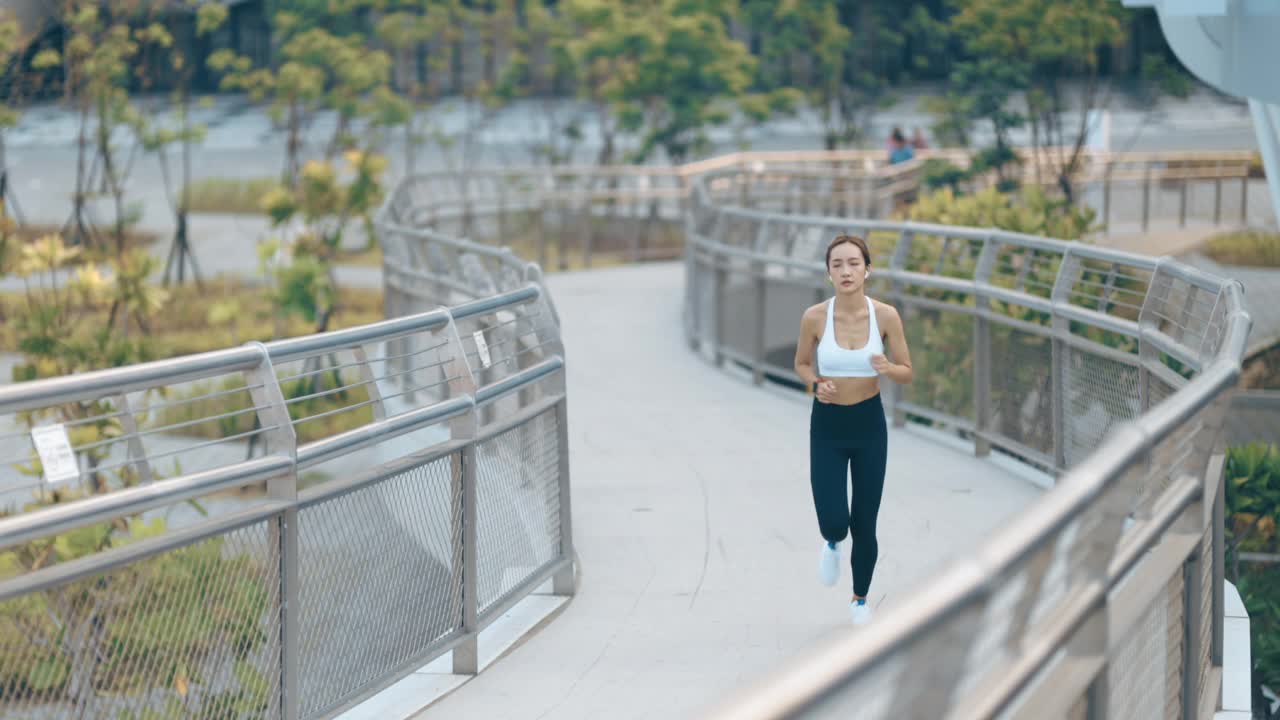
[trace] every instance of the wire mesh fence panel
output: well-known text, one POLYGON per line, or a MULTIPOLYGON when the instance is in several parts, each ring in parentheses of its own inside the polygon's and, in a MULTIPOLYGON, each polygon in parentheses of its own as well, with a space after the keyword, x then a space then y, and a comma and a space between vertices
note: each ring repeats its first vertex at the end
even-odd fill
MULTIPOLYGON (((92 575, 0 601, 0 716, 17 720, 73 717, 116 718, 267 718, 279 716, 281 654, 278 523, 272 519, 114 566, 92 575)), ((81 552, 83 557, 144 538, 153 530, 145 520, 134 519, 126 528, 103 525, 88 526, 41 545, 7 552, 11 564, 34 565, 19 558, 26 553, 81 552)))
POLYGON ((1142 720, 1162 720, 1181 717, 1181 675, 1184 652, 1182 636, 1183 596, 1183 578, 1181 572, 1176 572, 1142 617, 1131 629, 1108 663, 1109 700, 1108 717, 1142 720))
POLYGON ((1200 584, 1199 617, 1193 631, 1199 633, 1199 653, 1197 658, 1193 658, 1198 667, 1196 691, 1191 694, 1202 706, 1205 694, 1211 691, 1208 681, 1210 671, 1213 666, 1214 589, 1213 556, 1213 531, 1210 527, 1201 538, 1199 559, 1200 584))
POLYGON ((301 713, 311 718, 335 707, 381 679, 414 669, 412 663, 426 661, 442 640, 462 627, 462 508, 460 456, 456 454, 426 463, 393 469, 382 478, 355 491, 316 502, 299 510, 300 654, 301 713))
POLYGON ((554 410, 548 410, 513 428, 480 443, 476 449, 478 611, 482 613, 560 557, 560 504, 558 422, 554 410))
MULTIPOLYGON (((993 323, 991 330, 991 355, 993 362, 989 370, 991 374, 991 428, 996 434, 1039 452, 1049 454, 1053 453, 1053 367, 1052 344, 1048 337, 1019 330, 993 323)), ((951 332, 958 333, 960 328, 952 328, 951 332)))
POLYGON ((1063 405, 1064 419, 1063 432, 1067 467, 1072 467, 1095 451, 1117 426, 1141 415, 1138 367, 1069 346, 1066 350, 1063 405))
POLYGON ((1013 290, 1035 297, 1046 299, 1050 297, 1061 263, 1063 254, 1061 250, 1050 249, 1014 242, 1002 237, 995 246, 990 271, 989 283, 995 287, 1013 290))
POLYGON ((964 313, 945 311, 914 305, 908 299, 905 303, 904 328, 916 379, 909 385, 902 387, 902 399, 911 404, 954 418, 971 421, 973 417, 974 368, 973 317, 964 313))

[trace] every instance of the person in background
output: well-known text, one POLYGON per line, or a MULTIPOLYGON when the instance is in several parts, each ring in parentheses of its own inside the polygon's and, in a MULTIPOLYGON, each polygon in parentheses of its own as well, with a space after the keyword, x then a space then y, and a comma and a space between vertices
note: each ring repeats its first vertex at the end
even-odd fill
POLYGON ((904 135, 899 127, 895 127, 891 134, 889 146, 889 164, 895 164, 911 160, 914 156, 914 150, 907 142, 904 135))
POLYGON ((915 150, 923 150, 928 149, 928 144, 920 128, 915 127, 910 142, 911 147, 915 150))

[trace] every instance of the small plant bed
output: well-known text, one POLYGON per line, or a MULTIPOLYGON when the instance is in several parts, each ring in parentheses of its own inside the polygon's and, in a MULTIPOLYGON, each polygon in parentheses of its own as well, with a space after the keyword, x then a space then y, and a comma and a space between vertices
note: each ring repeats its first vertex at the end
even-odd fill
MULTIPOLYGON (((265 341, 314 333, 315 325, 295 314, 286 318, 280 316, 267 287, 245 285, 240 279, 220 279, 205 282, 202 290, 193 284, 170 288, 171 295, 165 311, 154 318, 149 329, 157 358, 165 358, 219 349, 252 341, 265 341)), ((383 320, 382 294, 379 290, 342 288, 338 292, 338 308, 329 325, 330 331, 383 320)), ((2 293, 0 297, 0 351, 19 352, 13 325, 5 320, 19 313, 25 301, 23 293, 2 293)), ((109 308, 99 307, 91 311, 102 316, 97 322, 105 322, 109 308)))
POLYGON ((257 214, 262 213, 261 202, 263 197, 281 182, 276 178, 221 178, 215 177, 194 181, 190 187, 190 212, 204 213, 257 214))
POLYGON ((1214 261, 1225 265, 1255 267, 1273 267, 1280 268, 1280 232, 1250 229, 1224 233, 1210 237, 1206 242, 1204 249, 1205 254, 1214 261))
POLYGON ((383 254, 380 246, 376 246, 367 250, 351 251, 343 251, 336 256, 333 261, 335 265, 348 266, 375 267, 381 268, 383 260, 383 254))

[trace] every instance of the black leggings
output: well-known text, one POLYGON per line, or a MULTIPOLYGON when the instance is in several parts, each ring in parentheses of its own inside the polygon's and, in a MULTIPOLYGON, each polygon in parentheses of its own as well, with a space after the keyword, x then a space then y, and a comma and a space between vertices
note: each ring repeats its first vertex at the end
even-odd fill
POLYGON ((828 542, 840 542, 849 533, 853 539, 851 559, 854 594, 863 598, 867 595, 878 553, 876 522, 883 490, 887 447, 887 431, 883 406, 879 394, 854 405, 827 404, 814 399, 811 415, 810 440, 811 485, 820 532, 828 542), (849 486, 846 464, 852 477, 852 500, 846 491, 849 486))

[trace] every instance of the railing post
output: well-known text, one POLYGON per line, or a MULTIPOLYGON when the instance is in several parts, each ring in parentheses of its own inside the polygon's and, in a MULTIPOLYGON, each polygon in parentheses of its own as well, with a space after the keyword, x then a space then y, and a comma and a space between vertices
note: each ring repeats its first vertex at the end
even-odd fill
POLYGON ((1225 489, 1224 456, 1218 455, 1210 461, 1210 471, 1206 480, 1213 487, 1214 499, 1212 509, 1212 560, 1213 564, 1211 596, 1212 602, 1212 624, 1211 661, 1214 666, 1223 667, 1223 658, 1225 599, 1224 577, 1225 565, 1225 489))
POLYGON ((1151 376, 1150 367, 1160 362, 1157 353, 1146 339, 1145 330, 1154 312, 1165 305, 1170 288, 1170 284, 1162 271, 1162 265, 1165 261, 1162 257, 1157 262, 1149 278, 1147 291, 1144 296, 1138 317, 1139 330, 1138 341, 1139 358, 1138 385, 1139 400, 1141 412, 1145 413, 1151 406, 1151 376))
MULTIPOLYGON (((903 284, 898 273, 906 269, 912 244, 913 234, 911 230, 905 228, 900 234, 897 244, 890 262, 891 278, 891 297, 899 312, 905 324, 907 322, 908 309, 905 302, 905 292, 903 284)), ((891 395, 893 399, 892 422, 894 427, 903 427, 906 423, 906 413, 902 405, 905 394, 904 386, 894 383, 891 387, 891 395)))
MULTIPOLYGON (((1201 558, 1203 537, 1192 548, 1189 558, 1182 565, 1183 581, 1183 659, 1181 677, 1181 690, 1182 720, 1196 720, 1198 716, 1201 642, 1200 632, 1202 592, 1201 584, 1201 558)), ((1193 506, 1193 511, 1200 508, 1193 506)))
MULTIPOLYGON (((767 287, 765 274, 766 266, 761 260, 752 260, 751 271, 755 320, 753 343, 753 384, 763 385, 766 348, 767 305, 766 300, 767 287)), ((754 244, 755 253, 764 254, 767 244, 771 224, 768 220, 760 222, 754 244)))
POLYGON ((1241 192, 1240 215, 1240 225, 1247 225, 1248 211, 1248 171, 1246 167, 1245 173, 1241 178, 1241 192))
POLYGON ((567 565, 553 576, 553 594, 563 596, 570 596, 575 593, 574 570, 574 557, 572 525, 570 471, 568 433, 567 396, 563 394, 555 406, 555 414, 557 429, 558 459, 558 493, 560 532, 559 552, 562 558, 569 561, 567 565))
MULTIPOLYGON (((451 554, 451 588, 458 588, 464 640, 452 651, 453 674, 475 674, 478 670, 477 621, 477 585, 478 572, 476 550, 477 527, 476 496, 476 439, 478 428, 478 414, 474 409, 449 421, 451 439, 468 442, 460 452, 451 455, 451 517, 461 524, 451 534, 454 543, 451 554)), ((448 387, 450 398, 475 396, 476 381, 455 322, 451 316, 442 332, 448 348, 447 356, 451 358, 448 387)))
POLYGON ((1067 249, 1063 255, 1051 294, 1053 309, 1051 317, 1052 332, 1051 339, 1051 399, 1053 454, 1056 474, 1066 471, 1066 433, 1065 400, 1068 344, 1064 340, 1070 333, 1070 323, 1057 309, 1059 305, 1068 303, 1070 288, 1074 284, 1079 267, 1074 255, 1067 249))
POLYGON ((1108 160, 1103 182, 1103 195, 1102 222, 1103 228, 1109 231, 1109 215, 1111 203, 1112 179, 1111 181, 1112 168, 1113 162, 1108 160))
POLYGON ((1148 228, 1149 221, 1151 170, 1149 162, 1145 168, 1143 185, 1142 208, 1142 216, 1141 229, 1145 232, 1148 228))
POLYGON ((727 269, 728 257, 720 253, 713 252, 710 256, 713 273, 713 282, 712 303, 714 331, 713 350, 715 364, 722 367, 724 363, 724 355, 723 350, 725 342, 726 324, 725 297, 727 282, 727 269))
POLYGON ((294 502, 292 506, 282 512, 269 528, 269 542, 279 551, 280 645, 280 716, 286 720, 297 720, 300 712, 300 616, 299 559, 296 452, 297 448, 296 434, 267 349, 261 342, 250 342, 261 354, 259 365, 245 375, 251 398, 259 412, 259 419, 267 437, 269 452, 289 454, 295 461, 292 469, 287 475, 267 481, 267 494, 270 499, 294 502))
POLYGON ((1180 187, 1179 227, 1185 228, 1186 222, 1187 200, 1189 179, 1184 175, 1180 187))
POLYGON ((984 239, 975 270, 975 283, 977 290, 975 297, 974 336, 974 413, 975 431, 974 436, 975 456, 984 457, 990 454, 991 444, 988 435, 991 429, 991 374, 992 368, 991 345, 991 321, 987 315, 990 307, 989 299, 982 289, 988 284, 993 270, 999 242, 993 234, 984 239))
POLYGON ((460 459, 460 482, 462 573, 462 630, 464 634, 464 641, 454 648, 452 655, 452 670, 454 674, 473 675, 478 673, 478 581, 477 552, 476 471, 476 445, 474 441, 462 448, 460 459))
POLYGON ((1221 161, 1215 164, 1214 187, 1214 226, 1219 225, 1221 221, 1222 180, 1222 172, 1221 161))

